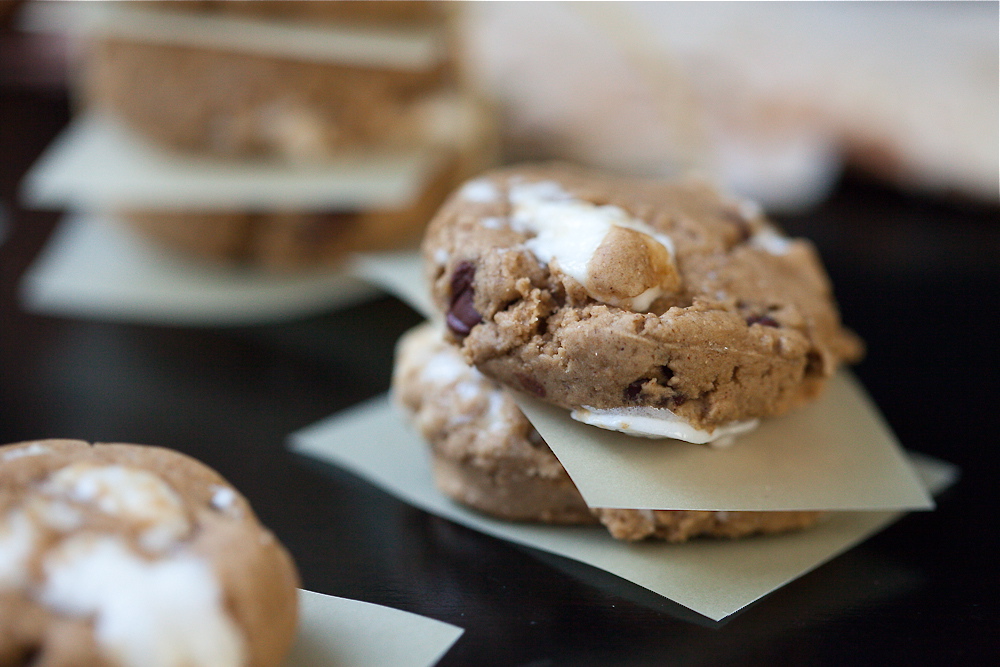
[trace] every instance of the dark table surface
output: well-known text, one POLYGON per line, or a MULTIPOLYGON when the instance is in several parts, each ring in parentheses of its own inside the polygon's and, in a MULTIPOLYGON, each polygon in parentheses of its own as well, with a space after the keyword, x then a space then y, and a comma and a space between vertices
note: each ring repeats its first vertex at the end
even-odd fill
POLYGON ((8 223, 0 251, 0 443, 54 437, 155 444, 182 450, 217 469, 248 496, 261 517, 295 555, 306 588, 407 610, 462 626, 467 631, 442 661, 443 665, 675 664, 679 665, 832 664, 1000 664, 997 413, 1000 409, 998 337, 1000 218, 997 208, 907 194, 849 175, 825 205, 809 214, 780 220, 789 231, 813 238, 826 259, 846 321, 868 341, 868 357, 855 369, 906 447, 959 464, 963 477, 931 513, 914 514, 719 625, 682 619, 676 607, 608 574, 486 536, 416 510, 346 472, 288 453, 286 435, 388 388, 394 339, 421 319, 405 305, 388 297, 340 312, 269 326, 212 328, 155 327, 36 316, 21 310, 16 292, 19 279, 59 219, 58 212, 25 211, 17 204, 16 185, 30 164, 70 116, 65 95, 56 89, 26 84, 0 88, 0 192, 8 223))

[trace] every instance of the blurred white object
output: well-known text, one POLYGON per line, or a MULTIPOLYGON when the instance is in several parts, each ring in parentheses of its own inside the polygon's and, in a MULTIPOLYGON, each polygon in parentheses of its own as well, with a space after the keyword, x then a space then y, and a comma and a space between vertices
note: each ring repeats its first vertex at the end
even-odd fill
POLYGON ((769 210, 794 210, 813 204, 825 195, 846 163, 907 187, 955 193, 992 202, 998 201, 998 12, 996 3, 475 3, 468 15, 468 44, 474 72, 500 103, 511 155, 518 158, 561 157, 638 173, 667 173, 694 168, 709 173, 734 192, 758 200, 769 210))

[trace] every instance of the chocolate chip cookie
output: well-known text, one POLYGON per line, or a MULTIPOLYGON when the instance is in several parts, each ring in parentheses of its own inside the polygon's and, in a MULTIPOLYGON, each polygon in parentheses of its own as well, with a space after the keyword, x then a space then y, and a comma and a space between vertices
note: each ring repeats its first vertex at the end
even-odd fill
POLYGON ((0 664, 41 664, 57 666, 271 666, 280 665, 293 639, 297 620, 297 574, 291 558, 274 536, 259 524, 246 499, 215 472, 191 458, 167 449, 125 444, 92 444, 75 440, 44 440, 0 446, 0 664))
POLYGON ((449 198, 430 224, 423 245, 434 300, 447 324, 449 339, 460 347, 465 359, 486 375, 507 386, 568 409, 578 421, 639 435, 707 442, 751 429, 759 418, 779 415, 815 397, 839 365, 861 357, 861 340, 842 326, 830 283, 812 244, 784 236, 753 204, 724 196, 696 178, 672 181, 628 179, 556 163, 499 169, 468 182, 449 198))
POLYGON ((588 508, 568 474, 505 389, 466 363, 455 346, 445 342, 441 328, 425 324, 405 335, 398 346, 393 381, 394 396, 406 409, 431 448, 434 479, 440 490, 451 498, 476 510, 502 519, 563 524, 603 523, 614 538, 632 541, 650 538, 681 542, 697 536, 736 537, 759 533, 772 533, 808 527, 820 519, 820 511, 732 512, 588 508))

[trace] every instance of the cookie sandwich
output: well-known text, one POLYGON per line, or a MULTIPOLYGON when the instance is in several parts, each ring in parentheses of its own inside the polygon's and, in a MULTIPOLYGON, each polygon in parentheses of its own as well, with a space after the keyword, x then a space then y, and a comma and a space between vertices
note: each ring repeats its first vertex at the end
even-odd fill
POLYGON ((92 444, 76 440, 45 440, 0 446, 0 664, 89 665, 115 667, 143 666, 268 667, 282 664, 294 637, 297 620, 297 574, 292 558, 272 534, 260 525, 246 499, 215 472, 190 457, 168 449, 127 444, 92 444))
POLYGON ((861 356, 861 341, 842 326, 826 275, 811 244, 784 236, 754 205, 725 197, 704 182, 691 179, 671 182, 619 178, 559 163, 500 169, 469 181, 450 197, 428 227, 422 248, 433 300, 440 313, 437 324, 407 335, 398 346, 394 393, 431 447, 436 484, 450 497, 488 514, 507 519, 559 523, 603 523, 618 540, 655 538, 678 542, 698 536, 734 537, 804 528, 820 520, 821 511, 704 511, 589 507, 558 460, 513 399, 517 392, 565 409, 577 422, 634 436, 702 444, 726 445, 766 420, 814 400, 838 367, 861 356))

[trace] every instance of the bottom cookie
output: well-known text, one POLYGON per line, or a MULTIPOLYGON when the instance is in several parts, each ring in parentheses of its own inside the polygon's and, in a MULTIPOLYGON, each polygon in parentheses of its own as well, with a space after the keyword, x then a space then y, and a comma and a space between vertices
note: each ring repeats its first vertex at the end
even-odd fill
POLYGON ((259 524, 247 500, 215 472, 194 459, 169 449, 125 444, 92 444, 75 440, 45 440, 0 446, 0 665, 143 667, 271 667, 282 663, 293 641, 297 622, 297 574, 292 559, 275 537, 259 524))
POLYGON ((616 539, 634 541, 650 538, 679 543, 698 536, 735 538, 756 534, 781 532, 809 527, 817 522, 823 513, 812 511, 747 511, 731 512, 589 508, 561 464, 504 389, 465 363, 456 347, 445 342, 440 330, 426 324, 405 335, 398 345, 393 380, 394 398, 406 408, 414 423, 431 447, 434 478, 439 489, 454 500, 487 514, 507 520, 568 524, 602 523, 616 539))

